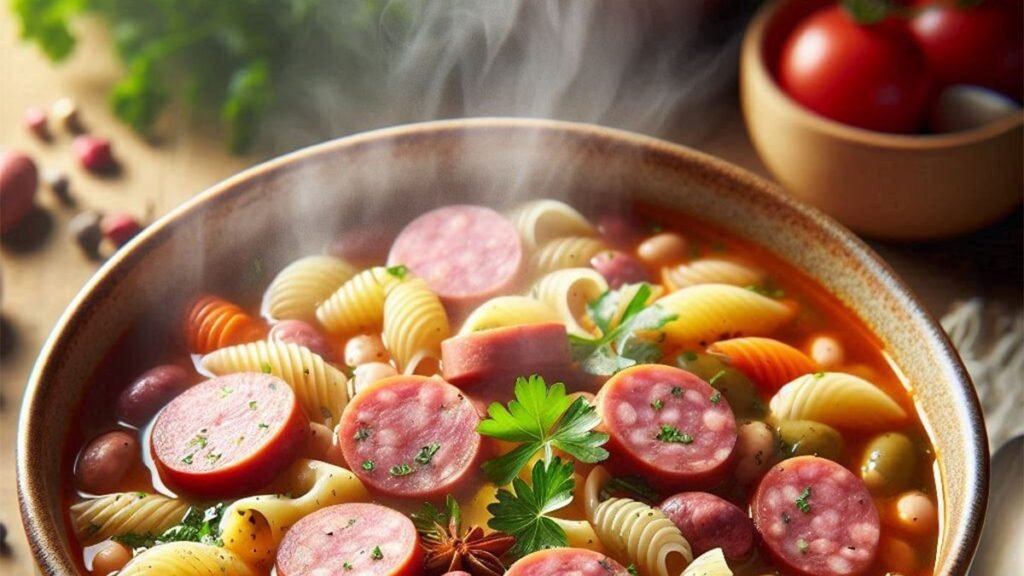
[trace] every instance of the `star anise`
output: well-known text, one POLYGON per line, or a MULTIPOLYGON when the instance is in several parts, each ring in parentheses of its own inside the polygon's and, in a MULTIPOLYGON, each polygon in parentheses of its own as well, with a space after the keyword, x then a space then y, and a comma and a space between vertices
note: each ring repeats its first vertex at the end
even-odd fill
POLYGON ((502 576, 505 572, 505 568, 500 558, 515 544, 515 538, 507 534, 496 532, 487 533, 479 526, 472 526, 466 531, 462 530, 460 513, 458 503, 449 495, 446 504, 446 511, 440 511, 431 504, 427 504, 418 512, 411 514, 420 534, 424 552, 424 565, 426 573, 431 576, 457 570, 463 570, 475 576, 502 576))

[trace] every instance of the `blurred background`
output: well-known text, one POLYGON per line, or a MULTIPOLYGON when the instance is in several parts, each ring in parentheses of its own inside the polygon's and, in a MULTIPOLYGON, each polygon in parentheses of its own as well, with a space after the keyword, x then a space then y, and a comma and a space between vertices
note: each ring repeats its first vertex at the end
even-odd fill
MULTIPOLYGON (((989 432, 994 448, 1021 429, 1024 371, 1024 262, 1020 152, 1020 34, 1019 1, 988 0, 973 9, 968 29, 1005 42, 976 48, 1001 66, 991 77, 961 78, 933 68, 927 34, 911 32, 890 43, 876 70, 865 57, 845 63, 842 43, 819 45, 810 52, 827 70, 808 73, 832 87, 848 82, 853 111, 816 106, 814 88, 792 77, 782 89, 774 85, 787 70, 801 70, 796 42, 804 16, 779 33, 780 51, 757 59, 772 75, 768 94, 746 90, 741 104, 741 49, 756 14, 807 1, 764 3, 751 0, 671 0, 515 1, 461 0, 11 0, 0 8, 0 254, 2 281, 0 353, 0 573, 30 574, 33 564, 17 516, 13 462, 17 415, 27 375, 50 329, 73 296, 108 256, 142 227, 214 183, 273 156, 346 134, 408 122, 472 116, 527 116, 591 122, 660 137, 717 155, 797 192, 798 183, 777 160, 757 153, 769 142, 752 128, 776 113, 750 105, 783 98, 785 109, 867 140, 881 158, 941 142, 990 141, 989 149, 1017 155, 1016 163, 998 158, 983 171, 1005 174, 992 211, 962 227, 924 226, 909 237, 896 231, 871 231, 870 244, 901 274, 952 334, 977 382, 987 412, 1002 423, 989 432), (888 78, 903 88, 896 111, 871 93, 888 78), (906 121, 877 126, 873 121, 893 114, 906 121), (915 78, 928 87, 914 105, 915 78)), ((880 193, 898 210, 902 193, 928 196, 928 163, 914 169, 925 183, 895 190, 863 189, 875 211, 880 193)), ((879 26, 881 1, 850 2, 864 22, 879 26)), ((992 190, 964 187, 962 195, 983 206, 992 190)), ((919 23, 921 14, 900 3, 900 19, 919 23)), ((759 131, 784 135, 772 147, 801 145, 770 126, 759 131)), ((867 159, 851 166, 859 173, 883 173, 867 159)), ((954 40, 963 52, 982 40, 954 40)), ((855 46, 847 53, 862 54, 871 47, 855 46)))

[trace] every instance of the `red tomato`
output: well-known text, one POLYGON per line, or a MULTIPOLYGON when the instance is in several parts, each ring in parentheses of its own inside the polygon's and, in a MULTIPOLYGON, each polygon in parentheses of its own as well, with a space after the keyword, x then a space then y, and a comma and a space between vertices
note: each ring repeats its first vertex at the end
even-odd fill
POLYGON ((910 23, 910 30, 923 50, 934 75, 943 84, 974 84, 988 87, 1020 100, 1024 91, 1024 6, 1019 0, 1001 2, 989 0, 973 7, 960 8, 954 1, 917 0, 914 5, 923 9, 910 23))
POLYGON ((838 5, 815 12, 799 25, 787 40, 782 50, 778 74, 780 85, 797 101, 819 114, 850 125, 885 132, 912 132, 919 126, 927 106, 932 87, 924 56, 905 29, 890 21, 872 25, 859 25, 838 5))

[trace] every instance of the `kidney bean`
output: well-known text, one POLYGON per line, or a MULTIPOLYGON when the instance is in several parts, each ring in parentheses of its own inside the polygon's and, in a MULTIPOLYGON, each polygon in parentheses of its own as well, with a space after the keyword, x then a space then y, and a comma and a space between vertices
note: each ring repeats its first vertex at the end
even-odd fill
POLYGON ((591 266, 604 276, 611 288, 616 289, 625 284, 644 282, 650 282, 650 275, 646 268, 638 260, 623 252, 615 250, 602 252, 593 257, 590 262, 591 266))
POLYGON ((121 247, 137 235, 142 229, 141 224, 131 215, 124 213, 114 213, 104 216, 101 222, 101 228, 104 236, 116 246, 121 247))
POLYGON ((17 226, 21 221, 33 208, 38 181, 38 170, 32 159, 23 154, 15 152, 0 152, 0 233, 5 233, 17 226))
POLYGON ((100 172, 111 169, 114 165, 114 161, 109 140, 91 135, 80 135, 75 138, 72 144, 73 151, 82 166, 88 170, 94 172, 100 172))
POLYGON ((124 477, 140 459, 139 445, 134 434, 119 430, 101 435, 91 441, 81 452, 75 466, 74 474, 79 488, 92 494, 106 494, 116 491, 124 477))
POLYGON ((330 342, 317 328, 306 322, 299 320, 284 320, 276 324, 271 328, 268 338, 272 341, 278 341, 288 343, 293 343, 306 348, 330 362, 335 360, 336 354, 330 342))
POLYGON ((621 215, 613 213, 606 213, 601 215, 597 218, 598 230, 601 235, 609 242, 616 245, 622 245, 629 244, 637 240, 640 235, 640 230, 635 227, 627 218, 621 215))
POLYGON ((191 378, 186 370, 177 365, 162 365, 149 370, 132 382, 118 397, 116 412, 119 420, 133 426, 140 427, 147 423, 163 406, 191 385, 191 378))

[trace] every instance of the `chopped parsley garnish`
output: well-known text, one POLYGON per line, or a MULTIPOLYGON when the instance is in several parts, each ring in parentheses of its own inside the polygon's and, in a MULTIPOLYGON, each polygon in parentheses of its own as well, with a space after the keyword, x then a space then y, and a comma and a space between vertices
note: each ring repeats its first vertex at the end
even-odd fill
POLYGON ((354 440, 358 441, 362 441, 370 437, 371 434, 368 428, 358 428, 353 436, 354 440))
POLYGON ((134 493, 137 498, 139 499, 143 499, 147 497, 148 497, 148 493, 139 491, 134 493))
POLYGON ((182 458, 181 462, 187 465, 189 465, 193 464, 194 454, 191 454, 191 453, 182 458))
POLYGON ((634 564, 630 564, 627 568, 627 572, 631 575, 634 576, 638 576, 639 574, 638 570, 634 564))
POLYGON ((364 460, 361 465, 362 469, 366 471, 373 471, 375 468, 375 462, 372 460, 364 460))
POLYGON ((211 452, 206 455, 207 460, 208 460, 212 463, 214 463, 218 461, 222 456, 223 455, 219 453, 215 453, 211 452))
POLYGON ((348 562, 344 562, 342 566, 344 570, 352 570, 353 568, 352 564, 348 562))
POLYGON ((371 558, 376 561, 383 559, 383 554, 379 546, 375 546, 371 553, 371 558))
POLYGON ((189 441, 186 446, 188 448, 193 448, 197 447, 200 449, 207 447, 208 437, 202 434, 197 434, 191 439, 189 441))
POLYGON ((393 266, 386 268, 387 273, 401 280, 405 278, 408 273, 408 269, 407 266, 399 264, 400 265, 393 266))
POLYGON ((268 424, 264 422, 260 422, 258 425, 258 428, 261 429, 268 429, 269 427, 269 425, 268 424))
POLYGON ((265 362, 264 361, 261 365, 261 369, 262 373, 266 374, 270 374, 272 371, 272 367, 269 363, 265 362))
POLYGON ((548 387, 541 376, 534 375, 529 378, 518 378, 514 389, 515 399, 509 402, 507 408, 498 402, 492 403, 488 409, 489 418, 480 423, 477 430, 480 434, 520 444, 516 449, 483 464, 483 471, 498 486, 508 485, 540 450, 544 450, 545 460, 550 460, 555 447, 581 462, 594 463, 606 460, 608 451, 601 447, 608 439, 608 435, 593 431, 600 423, 600 417, 593 406, 582 397, 570 401, 561 382, 548 387))
POLYGON ((250 410, 256 410, 257 408, 257 401, 255 400, 251 400, 248 405, 250 410))
POLYGON ((433 457, 441 446, 439 443, 433 442, 428 445, 422 447, 414 458, 415 462, 424 465, 429 464, 433 457))
POLYGON ((689 444, 693 442, 693 437, 686 433, 681 432, 671 425, 661 425, 660 430, 656 437, 660 441, 668 443, 676 443, 689 444))
POLYGON ((516 537, 516 543, 509 553, 512 557, 520 557, 535 551, 550 548, 568 546, 566 533, 548 514, 566 506, 572 501, 575 484, 573 477, 573 462, 554 457, 550 462, 539 460, 533 464, 530 484, 518 477, 512 479, 511 490, 502 487, 496 494, 497 501, 486 507, 492 518, 487 522, 490 528, 516 537))
POLYGON ((660 411, 664 406, 664 402, 660 399, 655 399, 651 404, 652 408, 656 411, 660 411))
POLYGON ((230 395, 234 392, 233 388, 226 386, 221 386, 219 390, 221 399, 222 398, 224 398, 230 395))
POLYGON ((801 538, 797 540, 797 546, 798 550, 802 555, 806 555, 809 548, 809 544, 803 539, 801 538))
POLYGON ((673 386, 670 392, 673 397, 678 398, 682 397, 683 391, 681 387, 677 386, 673 386))
POLYGON ((411 474, 415 471, 410 465, 402 463, 404 464, 393 465, 389 470, 389 474, 392 476, 399 477, 411 474))
POLYGON ((712 376, 708 381, 710 385, 714 386, 719 379, 726 375, 726 370, 722 369, 712 376))
POLYGON ((806 487, 799 495, 795 502, 796 506, 804 513, 809 513, 811 509, 810 504, 808 500, 811 495, 811 487, 806 487))
POLYGON ((697 361, 699 357, 698 354, 692 351, 683 352, 683 359, 687 362, 693 362, 697 361))
POLYGON ((637 364, 652 363, 661 359, 663 353, 659 342, 664 338, 663 327, 678 317, 656 304, 646 305, 652 293, 651 287, 644 282, 636 289, 619 318, 620 303, 627 290, 608 290, 595 301, 587 304, 588 313, 601 335, 595 338, 586 338, 574 335, 569 336, 573 357, 584 371, 596 375, 611 375, 623 369, 637 364))
POLYGON ((718 404, 721 400, 722 396, 720 392, 717 391, 711 395, 709 399, 711 403, 716 404, 718 404))
POLYGON ((814 378, 817 379, 823 378, 825 376, 825 372, 824 371, 820 371, 813 374, 814 378))
POLYGON ((448 494, 445 500, 445 505, 443 509, 439 509, 430 503, 424 503, 419 510, 411 513, 410 517, 419 533, 424 540, 430 542, 437 542, 449 538, 455 533, 462 534, 461 527, 461 512, 459 504, 452 495, 448 494), (455 527, 454 532, 450 528, 453 523, 455 527))

